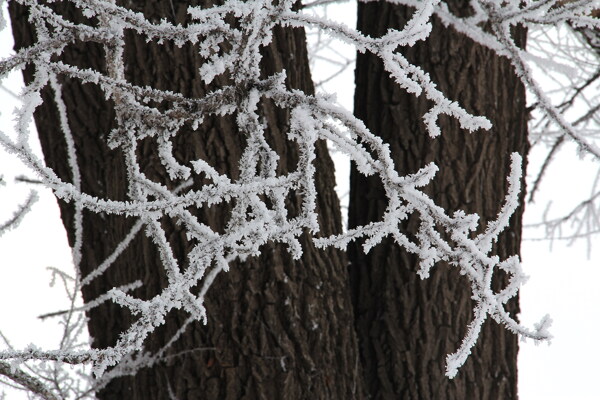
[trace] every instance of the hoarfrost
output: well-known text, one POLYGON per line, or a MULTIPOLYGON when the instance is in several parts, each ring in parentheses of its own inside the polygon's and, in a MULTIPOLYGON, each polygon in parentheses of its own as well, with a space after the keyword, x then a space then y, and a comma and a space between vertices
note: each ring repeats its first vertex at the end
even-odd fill
MULTIPOLYGON (((466 18, 455 17, 440 0, 390 1, 416 7, 413 16, 401 30, 391 30, 379 38, 371 38, 353 29, 295 9, 293 0, 227 1, 211 8, 189 7, 192 22, 183 27, 166 21, 154 23, 137 13, 104 0, 69 0, 87 16, 99 17, 96 25, 74 24, 35 0, 14 0, 31 8, 31 22, 38 28, 38 42, 0 61, 0 76, 29 64, 35 67, 35 78, 23 93, 24 104, 17 114, 17 140, 0 133, 0 145, 20 158, 59 199, 76 204, 74 258, 77 268, 81 258, 83 210, 136 217, 136 223, 103 263, 83 280, 76 269, 72 294, 103 274, 141 230, 154 242, 165 270, 169 284, 151 300, 138 299, 130 293, 142 283, 136 282, 112 290, 84 306, 74 306, 66 314, 73 316, 110 299, 137 317, 112 348, 82 350, 69 344, 56 351, 42 351, 33 347, 20 350, 10 349, 0 352, 0 359, 15 362, 4 375, 12 379, 29 379, 18 365, 28 360, 93 365, 98 384, 161 360, 164 349, 155 354, 144 353, 143 344, 150 333, 164 322, 165 315, 174 308, 186 311, 191 320, 207 321, 203 299, 217 275, 228 270, 230 262, 258 254, 268 242, 284 242, 295 259, 303 254, 298 238, 305 229, 315 234, 320 228, 316 212, 315 165, 315 142, 324 139, 355 162, 361 173, 378 177, 386 193, 387 207, 382 219, 340 234, 313 239, 318 247, 336 246, 344 250, 350 241, 365 237, 365 252, 388 237, 420 259, 419 275, 425 280, 437 263, 443 260, 469 278, 475 306, 466 336, 455 353, 447 357, 447 376, 454 377, 475 344, 482 325, 489 317, 520 336, 547 341, 550 318, 545 318, 531 330, 521 325, 505 311, 506 301, 515 296, 526 279, 516 255, 503 260, 491 254, 492 247, 517 207, 522 168, 520 156, 513 153, 506 200, 496 220, 489 222, 481 234, 471 237, 478 226, 478 216, 460 211, 450 216, 420 189, 433 179, 438 167, 430 163, 411 176, 398 175, 388 146, 351 113, 335 105, 331 96, 313 95, 285 88, 285 71, 264 78, 260 74, 261 47, 271 42, 274 27, 310 27, 355 46, 358 51, 375 53, 383 62, 386 70, 401 87, 416 96, 424 95, 432 106, 423 118, 431 137, 443 134, 436 122, 443 114, 456 119, 465 130, 491 129, 486 117, 473 115, 443 94, 423 69, 409 63, 397 49, 427 39, 433 16, 509 59, 551 123, 595 157, 600 157, 600 150, 566 120, 536 82, 525 60, 537 60, 518 48, 508 32, 517 24, 531 25, 565 23, 597 30, 600 24, 588 15, 598 5, 596 1, 576 1, 567 5, 551 0, 545 2, 490 0, 471 1, 474 14, 466 18), (58 78, 66 77, 95 85, 115 104, 116 124, 108 143, 126 159, 128 186, 127 201, 96 197, 82 191, 77 157, 58 78), (149 41, 198 44, 199 53, 207 60, 199 71, 207 84, 222 74, 229 76, 229 85, 213 89, 200 98, 187 98, 178 93, 135 85, 124 78, 124 30, 133 30, 149 41), (246 145, 239 163, 239 179, 219 172, 202 158, 184 166, 174 156, 171 140, 187 122, 196 127, 208 116, 234 115, 246 145), (68 152, 73 181, 65 182, 30 151, 28 126, 42 99, 39 92, 47 86, 52 87, 68 152), (278 176, 279 156, 266 140, 259 103, 266 99, 292 113, 286 139, 296 143, 300 153, 295 170, 278 176), (51 57, 76 40, 101 43, 105 48, 107 68, 106 74, 66 64, 51 57), (135 151, 140 141, 148 136, 156 138, 158 158, 179 188, 171 191, 164 182, 154 182, 144 175, 135 151), (178 220, 193 245, 184 266, 176 259, 159 221, 164 215, 178 220), (206 207, 223 202, 235 204, 223 232, 216 232, 196 218, 189 207, 206 207), (414 240, 401 232, 402 222, 415 212, 421 221, 414 240), (303 196, 300 214, 290 218, 283 200, 291 194, 303 196), (510 275, 509 285, 496 293, 491 288, 492 277, 499 268, 510 275), (190 190, 191 178, 200 175, 209 180, 204 186, 190 190), (158 103, 170 104, 162 110, 153 105, 158 103)), ((49 399, 57 396, 40 382, 29 380, 30 389, 49 399)), ((33 200, 32 196, 10 222, 0 226, 0 234, 17 221, 33 200)), ((168 347, 184 331, 185 326, 164 346, 168 347)), ((5 362, 0 360, 0 371, 8 370, 5 362)))

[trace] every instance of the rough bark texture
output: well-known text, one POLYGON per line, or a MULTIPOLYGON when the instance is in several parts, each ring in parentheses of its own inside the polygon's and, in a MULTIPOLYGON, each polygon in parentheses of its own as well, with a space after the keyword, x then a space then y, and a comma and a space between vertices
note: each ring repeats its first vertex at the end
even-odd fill
MULTIPOLYGON (((355 113, 375 133, 389 143, 398 171, 402 174, 412 173, 433 160, 441 169, 425 191, 450 214, 459 209, 479 214, 482 224, 496 217, 504 198, 511 151, 526 156, 528 151, 524 89, 508 62, 435 20, 433 32, 427 41, 402 50, 409 60, 425 69, 442 92, 474 114, 487 116, 494 126, 491 132, 469 133, 460 129, 455 120, 441 118, 442 136, 432 141, 425 130, 422 117, 431 105, 425 98, 408 94, 391 80, 376 57, 369 54, 357 56, 355 113)), ((457 349, 472 317, 471 291, 467 280, 449 265, 437 265, 428 280, 422 281, 417 274, 417 260, 388 240, 364 255, 359 242, 349 249, 351 278, 359 344, 366 386, 371 399, 517 399, 517 337, 492 321, 487 321, 472 355, 454 380, 445 378, 445 356, 457 349)), ((381 186, 376 180, 361 176, 352 168, 349 227, 380 219, 386 205, 381 186)), ((374 37, 380 36, 389 28, 401 28, 411 14, 407 8, 380 3, 359 4, 358 29, 374 37)), ((494 251, 502 258, 519 253, 522 207, 511 219, 511 225, 502 235, 494 251)), ((466 2, 453 2, 449 5, 457 15, 468 14, 466 2)), ((414 217, 403 226, 406 232, 415 232, 418 220, 414 217)), ((519 310, 517 301, 511 301, 507 307, 514 315, 519 310)), ((524 31, 518 39, 524 44, 524 31)))
MULTIPOLYGON (((100 399, 150 400, 155 399, 340 399, 361 398, 362 389, 344 254, 334 250, 316 251, 307 235, 303 235, 304 257, 299 261, 292 260, 282 246, 268 246, 261 257, 232 265, 230 272, 219 276, 207 298, 208 324, 193 323, 167 354, 169 359, 132 377, 116 379, 97 394, 100 399)), ((125 200, 127 191, 122 154, 107 147, 106 138, 114 122, 114 111, 97 86, 63 78, 63 96, 68 108, 69 123, 74 135, 84 191, 104 198, 125 200)), ((206 90, 197 71, 201 61, 193 46, 155 45, 128 31, 126 51, 127 79, 136 84, 171 90, 189 96, 201 96, 206 90)), ((234 118, 211 118, 195 132, 189 128, 175 139, 176 158, 185 161, 201 158, 208 161, 218 170, 236 175, 244 139, 237 131, 234 118)), ((151 298, 167 284, 156 251, 148 238, 141 232, 129 248, 106 273, 83 290, 84 301, 90 301, 113 287, 141 279, 145 286, 134 294, 142 298, 151 298)), ((274 41, 265 51, 263 70, 269 73, 286 68, 290 87, 313 91, 308 66, 303 30, 280 29, 275 32, 274 41)), ((124 237, 135 221, 129 218, 86 212, 84 216, 84 244, 81 270, 84 277, 104 260, 124 237)), ((35 115, 46 163, 64 179, 70 181, 64 141, 60 132, 56 108, 46 90, 43 104, 35 115)), ((332 165, 324 143, 319 143, 317 163, 320 219, 323 235, 339 231, 341 223, 332 165)), ((115 344, 119 334, 129 326, 132 316, 118 306, 106 305, 89 312, 89 330, 96 348, 115 344)), ((295 166, 298 151, 282 134, 290 113, 265 102, 263 108, 270 127, 270 143, 281 157, 281 173, 295 166)), ((184 22, 189 2, 152 0, 125 3, 155 22, 163 18, 184 22)), ((102 46, 78 43, 67 47, 61 59, 70 64, 105 71, 102 46)), ((30 45, 36 37, 27 21, 27 10, 12 1, 10 11, 17 48, 30 45)), ((147 140, 139 147, 139 157, 148 176, 158 181, 168 182, 168 176, 158 161, 154 140, 147 140)), ((188 317, 174 311, 149 340, 148 350, 159 349, 188 317)), ((175 251, 182 265, 190 245, 172 220, 164 219, 164 223, 175 251)), ((223 228, 228 207, 212 207, 197 211, 202 221, 217 229, 223 228)), ((73 207, 59 201, 62 219, 73 243, 73 207)), ((81 20, 82 16, 61 2, 53 6, 73 20, 81 20)), ((290 213, 297 213, 301 203, 295 198, 288 200, 290 213)), ((33 70, 25 70, 25 81, 31 81, 33 70)))

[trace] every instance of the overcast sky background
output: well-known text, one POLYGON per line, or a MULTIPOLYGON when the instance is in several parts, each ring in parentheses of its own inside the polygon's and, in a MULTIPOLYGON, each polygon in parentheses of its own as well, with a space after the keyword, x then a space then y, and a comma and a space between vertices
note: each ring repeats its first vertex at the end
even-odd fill
MULTIPOLYGON (((521 320, 532 325, 548 312, 554 321, 551 331, 554 337, 551 345, 543 344, 536 346, 530 341, 521 344, 519 362, 520 396, 522 400, 585 400, 600 399, 600 386, 597 382, 600 356, 598 337, 600 330, 600 264, 600 248, 591 251, 591 259, 587 258, 587 242, 581 241, 568 248, 563 243, 555 242, 551 253, 548 241, 527 241, 523 242, 522 253, 524 268, 530 279, 521 291, 521 320)), ((50 288, 48 266, 69 270, 70 253, 54 196, 46 189, 39 188, 40 199, 18 229, 7 233, 0 238, 0 329, 16 348, 21 348, 32 342, 46 349, 56 348, 61 329, 50 321, 42 322, 35 316, 67 307, 67 302, 60 284, 50 288)), ((595 163, 577 158, 574 146, 566 146, 548 173, 549 177, 538 196, 535 205, 528 205, 525 214, 526 224, 539 221, 547 203, 552 199, 557 215, 589 194, 589 186, 598 167, 595 163)), ((0 187, 0 222, 8 219, 16 207, 25 200, 31 187, 21 183, 14 183, 14 177, 20 174, 35 177, 12 156, 0 150, 0 175, 4 175, 7 186, 0 187)), ((340 103, 351 110, 353 102, 353 66, 320 89, 337 93, 340 103)), ((12 111, 17 104, 10 94, 0 89, 0 130, 6 132, 13 126, 12 111)), ((345 16, 346 23, 353 26, 355 11, 347 4, 329 8, 329 14, 338 17, 345 16)), ((0 58, 12 52, 12 41, 9 31, 0 32, 0 58)), ((20 73, 13 73, 4 84, 12 91, 19 92, 21 83, 20 73)), ((535 151, 530 155, 529 170, 534 171, 539 168, 544 152, 535 151)), ((331 72, 327 63, 319 63, 317 69, 316 81, 326 78, 331 72)), ((338 181, 341 185, 348 175, 346 165, 341 164, 337 166, 338 181)), ((340 53, 352 55, 355 51, 334 43, 334 49, 340 53)), ((525 236, 530 238, 541 237, 540 232, 526 231, 525 236)), ((10 392, 7 399, 26 398, 10 392)))

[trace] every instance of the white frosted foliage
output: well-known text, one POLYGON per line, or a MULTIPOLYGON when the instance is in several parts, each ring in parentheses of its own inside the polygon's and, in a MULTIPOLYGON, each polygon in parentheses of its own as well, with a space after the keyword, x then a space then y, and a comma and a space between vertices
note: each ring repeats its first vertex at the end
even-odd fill
MULTIPOLYGON (((364 237, 364 252, 388 237, 420 259, 418 273, 424 280, 441 260, 468 278, 475 306, 466 335, 456 352, 447 357, 447 375, 454 378, 475 345, 483 323, 489 318, 518 335, 536 340, 550 339, 547 316, 531 330, 521 325, 505 309, 506 302, 515 296, 526 279, 517 256, 500 259, 491 250, 519 204, 522 163, 520 155, 513 153, 506 199, 496 219, 479 228, 479 216, 458 211, 450 215, 421 190, 434 178, 438 168, 435 164, 424 165, 415 175, 399 176, 388 146, 349 111, 335 104, 334 96, 309 94, 285 87, 286 71, 264 77, 260 72, 261 48, 269 44, 275 27, 308 27, 380 57, 387 72, 406 92, 426 98, 431 107, 422 117, 431 138, 444 134, 437 123, 441 115, 455 119, 468 134, 483 134, 492 127, 486 116, 472 115, 458 103, 447 98, 424 70, 408 61, 397 49, 428 39, 433 16, 508 59, 535 99, 548 124, 576 142, 583 151, 600 158, 598 147, 549 98, 534 77, 528 62, 542 60, 518 48, 509 33, 516 24, 526 25, 567 23, 591 29, 600 29, 599 20, 589 17, 597 1, 576 1, 567 6, 557 1, 471 1, 473 14, 465 19, 453 15, 441 0, 389 1, 415 7, 411 18, 400 30, 391 30, 377 38, 295 8, 292 0, 227 1, 211 8, 189 7, 190 23, 183 25, 154 21, 107 0, 68 0, 86 16, 97 16, 97 24, 75 24, 34 0, 14 0, 31 8, 30 19, 38 31, 37 42, 0 61, 0 77, 31 64, 36 74, 22 94, 23 104, 16 116, 17 139, 0 132, 0 145, 18 157, 60 199, 75 204, 73 260, 76 267, 75 277, 55 272, 69 290, 72 309, 55 313, 67 318, 64 346, 51 352, 32 347, 0 350, 0 374, 25 381, 28 388, 44 398, 66 398, 69 393, 85 397, 113 378, 159 362, 167 348, 182 334, 186 324, 157 354, 144 353, 144 340, 165 321, 165 316, 174 309, 187 311, 190 321, 207 321, 204 299, 217 275, 228 271, 231 262, 259 255, 266 243, 285 243, 292 258, 303 256, 299 237, 307 232, 315 235, 314 242, 320 248, 333 246, 345 249, 349 242, 364 237), (59 83, 64 77, 97 86, 114 105, 116 125, 107 142, 113 151, 121 153, 126 164, 128 192, 127 201, 96 197, 82 191, 78 157, 59 83), (384 189, 387 205, 381 220, 328 237, 320 237, 316 206, 319 194, 315 187, 315 146, 322 139, 352 160, 360 173, 378 178, 384 189), (215 86, 200 98, 190 98, 174 92, 134 85, 125 78, 124 35, 128 29, 156 43, 195 44, 205 62, 198 71, 203 81, 215 86), (156 247, 169 284, 151 300, 138 299, 131 293, 143 283, 135 281, 111 290, 85 305, 77 305, 76 293, 106 272, 137 234, 145 234, 156 247), (239 164, 240 177, 222 174, 206 160, 199 159, 184 165, 173 155, 173 141, 185 124, 197 128, 206 117, 231 115, 245 144, 239 164), (48 86, 53 92, 73 178, 67 183, 30 150, 28 128, 36 108, 42 103, 41 91, 48 86), (136 222, 98 269, 82 278, 79 274, 83 236, 83 210, 110 215, 125 215, 136 222), (113 347, 95 350, 75 340, 84 323, 83 312, 110 300, 136 317, 113 347), (261 102, 267 100, 290 112, 290 122, 283 139, 294 143, 299 153, 297 166, 285 174, 278 173, 280 157, 265 138, 266 127, 261 102), (73 387, 62 392, 27 373, 30 363, 49 361, 59 373, 66 364, 91 365, 96 377, 87 389, 73 387), (53 57, 74 41, 95 42, 104 46, 107 72, 70 66, 53 57), (171 182, 156 182, 144 175, 136 148, 147 137, 155 138, 156 152, 171 182), (160 222, 165 216, 178 222, 193 247, 185 260, 177 260, 160 222), (223 231, 217 232, 198 220, 190 208, 203 208, 222 203, 233 204, 223 231), (412 214, 419 216, 419 231, 413 238, 402 232, 402 225, 412 214), (500 269, 509 276, 509 283, 497 293, 491 288, 492 277, 500 269), (301 197, 301 211, 291 218, 284 201, 292 195, 301 197), (201 177, 206 184, 192 187, 192 178, 201 177)), ((36 198, 33 193, 9 221, 0 225, 0 235, 17 224, 36 198)))

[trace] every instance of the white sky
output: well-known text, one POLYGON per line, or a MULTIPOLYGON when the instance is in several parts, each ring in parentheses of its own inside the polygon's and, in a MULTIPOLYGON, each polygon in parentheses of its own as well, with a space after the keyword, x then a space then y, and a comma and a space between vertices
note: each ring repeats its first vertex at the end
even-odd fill
MULTIPOLYGON (((550 253, 548 242, 524 241, 522 253, 524 268, 531 278, 521 291, 522 320, 531 325, 547 313, 555 320, 551 330, 554 336, 551 346, 544 344, 537 346, 530 342, 522 343, 519 360, 519 391, 522 400, 555 399, 585 400, 600 399, 600 387, 597 383, 598 365, 600 350, 597 337, 600 332, 600 268, 598 264, 599 250, 592 249, 591 259, 587 259, 587 245, 584 241, 567 248, 563 243, 554 243, 550 253)), ((49 287, 50 274, 45 268, 50 265, 68 270, 70 254, 54 198, 48 190, 41 189, 39 201, 17 230, 6 233, 0 240, 0 329, 18 348, 33 342, 45 348, 54 348, 61 330, 50 322, 41 322, 35 317, 43 313, 65 308, 67 301, 59 284, 53 288, 49 287)), ((591 174, 595 173, 597 166, 589 162, 580 162, 572 148, 566 148, 548 173, 550 177, 537 197, 536 205, 527 205, 526 222, 537 222, 547 202, 553 199, 556 211, 588 194, 591 174)), ((13 177, 21 174, 32 175, 16 161, 14 157, 0 151, 0 171, 8 185, 0 188, 0 221, 5 221, 26 197, 29 189, 26 185, 13 183, 13 177)), ((338 80, 323 87, 329 91, 337 90, 339 103, 351 109, 353 101, 353 71, 350 67, 338 80)), ((0 130, 6 132, 12 125, 11 114, 15 104, 9 95, 0 90, 0 130)), ((353 25, 354 12, 347 3, 339 8, 330 7, 330 15, 347 16, 348 25, 353 25)), ((12 40, 5 29, 0 35, 0 55, 8 55, 12 46, 12 40)), ((17 74, 8 80, 8 87, 18 92, 20 78, 17 74)), ((540 154, 534 152, 530 158, 530 166, 532 170, 540 163, 540 154)), ((349 174, 338 167, 338 183, 349 174)), ((321 64, 317 70, 327 74, 326 64, 321 64)), ((23 398, 10 392, 9 399, 23 398)), ((526 232, 526 236, 533 237, 537 232, 526 232)), ((335 49, 344 51, 338 44, 335 49)))

